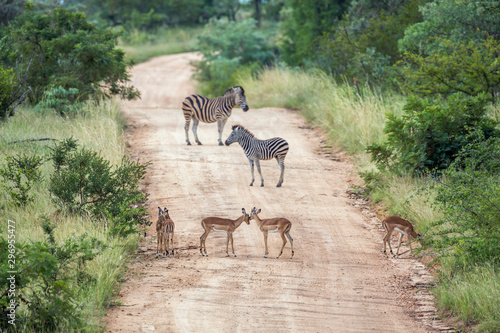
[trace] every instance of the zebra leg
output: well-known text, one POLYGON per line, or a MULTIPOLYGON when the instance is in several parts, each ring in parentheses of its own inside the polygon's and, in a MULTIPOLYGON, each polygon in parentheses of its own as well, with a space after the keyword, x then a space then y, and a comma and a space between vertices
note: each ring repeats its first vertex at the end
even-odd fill
POLYGON ((223 130, 223 129, 227 121, 227 118, 223 118, 225 119, 219 119, 217 120, 218 128, 218 141, 220 146, 222 146, 224 145, 222 141, 221 142, 221 138, 223 130))
POLYGON ((264 185, 264 179, 261 172, 260 161, 259 159, 255 159, 255 162, 257 166, 257 169, 259 173, 261 180, 261 187, 265 186, 264 185))
POLYGON ((199 140, 197 134, 197 129, 199 121, 198 119, 194 118, 193 119, 193 126, 192 128, 195 139, 195 143, 196 141, 198 145, 202 145, 202 144, 199 140))
POLYGON ((280 177, 278 182, 277 187, 281 187, 282 184, 284 179, 284 172, 285 168, 284 163, 284 159, 282 158, 277 157, 278 163, 280 167, 280 177))
POLYGON ((187 145, 191 145, 190 141, 189 140, 189 134, 188 134, 191 118, 186 118, 185 123, 185 129, 186 139, 187 145))
POLYGON ((254 180, 254 161, 250 159, 249 160, 251 171, 252 179, 250 185, 248 186, 253 186, 254 180))

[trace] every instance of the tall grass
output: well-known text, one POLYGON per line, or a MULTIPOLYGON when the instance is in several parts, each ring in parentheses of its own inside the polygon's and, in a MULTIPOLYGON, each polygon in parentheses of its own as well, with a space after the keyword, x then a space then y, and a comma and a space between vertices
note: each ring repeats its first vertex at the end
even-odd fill
POLYGON ((125 50, 126 60, 134 60, 135 63, 140 63, 157 56, 187 52, 196 51, 197 43, 197 35, 202 31, 203 27, 181 28, 170 28, 164 27, 155 32, 148 32, 136 29, 128 32, 121 38, 119 47, 125 50))
MULTIPOLYGON (((48 216, 55 225, 55 241, 60 244, 70 237, 77 237, 85 233, 107 245, 101 254, 87 265, 86 272, 97 280, 84 290, 78 284, 73 285, 77 307, 84 314, 86 326, 81 328, 82 331, 103 331, 102 320, 105 308, 116 289, 130 254, 137 247, 138 237, 134 235, 124 239, 111 236, 105 229, 104 221, 97 221, 90 218, 57 212, 57 208, 53 204, 47 189, 47 184, 53 171, 51 163, 48 159, 50 148, 54 146, 54 141, 13 142, 31 139, 48 138, 58 140, 74 137, 80 145, 97 152, 115 165, 119 163, 126 152, 123 131, 125 122, 120 110, 119 103, 114 101, 103 101, 98 104, 90 102, 74 117, 63 118, 53 112, 42 112, 27 108, 21 109, 15 116, 0 124, 0 165, 4 163, 6 155, 29 154, 36 154, 43 157, 46 161, 42 167, 43 180, 41 185, 34 188, 34 201, 25 207, 19 207, 13 204, 6 194, 0 191, 0 218, 5 219, 0 225, 0 237, 7 237, 7 219, 16 221, 16 240, 17 244, 45 241, 46 237, 41 226, 43 216, 48 216)), ((22 303, 18 311, 23 312, 22 303)))
POLYGON ((479 323, 476 327, 478 331, 485 332, 500 332, 500 272, 496 266, 488 265, 474 268, 470 271, 460 273, 453 276, 448 276, 443 279, 441 284, 434 289, 433 292, 439 303, 448 309, 465 323, 479 323))

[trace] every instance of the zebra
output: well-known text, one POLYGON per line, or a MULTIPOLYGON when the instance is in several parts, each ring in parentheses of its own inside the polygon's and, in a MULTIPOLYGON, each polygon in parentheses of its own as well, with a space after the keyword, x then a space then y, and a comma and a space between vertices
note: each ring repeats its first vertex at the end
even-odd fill
POLYGON ((224 126, 227 120, 231 115, 233 107, 237 104, 240 105, 244 112, 248 112, 249 108, 247 104, 244 89, 240 86, 235 86, 225 91, 224 95, 219 97, 210 98, 199 95, 191 95, 185 98, 182 104, 182 108, 185 121, 185 129, 187 145, 191 145, 188 134, 191 118, 193 119, 193 124, 192 129, 195 140, 199 145, 202 145, 197 136, 197 128, 199 121, 207 123, 217 122, 218 128, 218 137, 219 145, 223 145, 221 137, 224 126))
POLYGON ((261 177, 261 187, 264 187, 264 180, 261 171, 260 160, 268 160, 274 158, 277 160, 280 167, 280 177, 276 187, 282 186, 284 174, 284 160, 289 149, 287 141, 282 138, 277 137, 265 140, 259 140, 249 131, 240 125, 234 125, 232 128, 232 132, 225 143, 228 146, 234 142, 238 142, 244 150, 245 154, 249 161, 252 175, 252 180, 249 186, 253 186, 254 180, 254 162, 261 177))

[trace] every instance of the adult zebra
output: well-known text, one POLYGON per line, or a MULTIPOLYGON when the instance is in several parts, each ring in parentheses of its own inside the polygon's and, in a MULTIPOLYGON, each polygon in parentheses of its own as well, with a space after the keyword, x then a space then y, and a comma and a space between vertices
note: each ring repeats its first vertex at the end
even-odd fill
POLYGON ((191 119, 193 119, 193 124, 192 129, 195 140, 199 145, 202 145, 197 136, 197 127, 199 121, 207 123, 217 122, 218 128, 218 137, 219 145, 223 145, 221 137, 224 126, 227 120, 230 116, 235 105, 240 105, 244 112, 249 110, 246 100, 244 89, 240 86, 236 86, 226 90, 223 96, 212 98, 205 97, 200 95, 192 95, 185 98, 182 105, 183 114, 185 118, 185 129, 187 145, 191 145, 188 133, 191 119))
POLYGON ((261 178, 261 187, 264 186, 264 180, 261 171, 260 160, 268 160, 274 158, 277 160, 280 167, 280 176, 277 187, 281 186, 283 182, 284 172, 285 167, 284 164, 284 160, 289 149, 287 141, 281 138, 277 137, 265 140, 259 140, 249 131, 240 125, 234 125, 232 128, 232 132, 224 144, 229 145, 236 141, 241 145, 249 161, 252 175, 252 180, 249 186, 253 186, 254 180, 254 162, 256 165, 261 178))

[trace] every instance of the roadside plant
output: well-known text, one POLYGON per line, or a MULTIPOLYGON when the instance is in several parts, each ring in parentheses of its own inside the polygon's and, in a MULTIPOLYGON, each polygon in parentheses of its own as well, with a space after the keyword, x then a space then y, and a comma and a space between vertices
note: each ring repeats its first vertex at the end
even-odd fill
POLYGON ((31 189, 42 180, 42 174, 40 168, 44 162, 42 158, 36 155, 31 155, 21 154, 16 156, 6 156, 4 165, 0 166, 0 175, 3 180, 0 184, 0 189, 3 189, 18 206, 24 206, 33 201, 34 199, 31 189))
POLYGON ((93 216, 97 218, 109 217, 110 221, 110 228, 112 233, 124 236, 130 233, 136 232, 138 225, 145 225, 147 211, 140 205, 147 200, 147 194, 142 193, 139 189, 139 181, 145 176, 147 164, 131 161, 125 157, 119 165, 114 167, 106 160, 95 152, 78 146, 76 140, 69 138, 56 145, 51 151, 51 159, 54 164, 54 172, 50 178, 49 190, 53 197, 53 202, 60 207, 74 213, 93 216))

